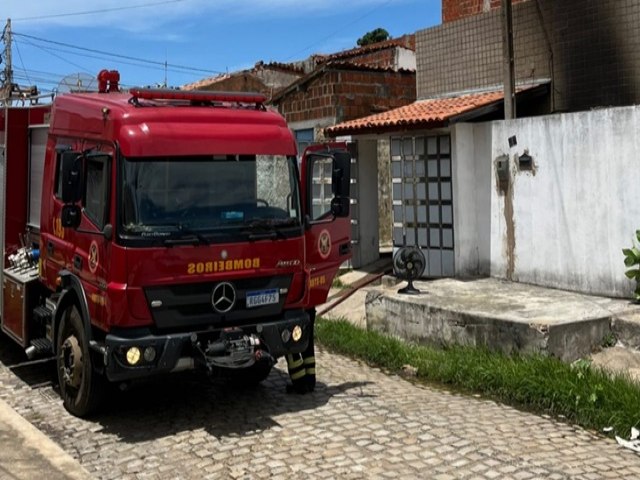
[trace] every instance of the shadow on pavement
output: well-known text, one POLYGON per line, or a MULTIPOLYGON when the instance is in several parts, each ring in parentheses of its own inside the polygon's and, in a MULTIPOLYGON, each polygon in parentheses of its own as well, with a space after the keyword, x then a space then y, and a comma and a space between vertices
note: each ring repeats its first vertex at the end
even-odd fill
POLYGON ((135 385, 128 391, 110 393, 104 412, 89 420, 102 426, 101 433, 117 435, 122 441, 135 443, 155 439, 201 428, 218 439, 255 434, 280 425, 274 418, 287 413, 315 409, 324 405, 334 396, 363 397, 362 388, 371 382, 350 382, 329 386, 319 381, 313 393, 302 395, 286 393, 287 375, 281 371, 274 369, 267 380, 255 388, 234 388, 222 380, 209 380, 206 376, 193 373, 169 376, 135 385))

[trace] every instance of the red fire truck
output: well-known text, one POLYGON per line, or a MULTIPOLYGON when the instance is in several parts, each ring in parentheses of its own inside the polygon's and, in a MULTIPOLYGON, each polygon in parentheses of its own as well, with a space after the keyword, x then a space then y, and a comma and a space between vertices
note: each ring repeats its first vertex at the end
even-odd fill
POLYGON ((28 356, 55 355, 63 405, 74 415, 85 416, 97 408, 105 385, 199 367, 211 372, 230 372, 250 383, 265 379, 278 356, 303 352, 313 334, 314 307, 324 302, 336 270, 351 256, 349 206, 350 156, 343 144, 310 146, 298 162, 295 141, 282 116, 264 107, 265 97, 257 94, 206 92, 137 88, 121 93, 117 71, 100 72, 99 92, 58 95, 51 106, 5 107, 0 116, 0 240, 4 257, 0 311, 2 330, 25 349, 28 356), (313 199, 313 189, 321 177, 332 184, 332 199, 313 199))

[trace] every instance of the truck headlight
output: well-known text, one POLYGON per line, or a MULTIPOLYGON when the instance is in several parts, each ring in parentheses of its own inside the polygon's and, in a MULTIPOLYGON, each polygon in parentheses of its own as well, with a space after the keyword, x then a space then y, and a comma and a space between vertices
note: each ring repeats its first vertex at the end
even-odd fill
POLYGON ((139 348, 134 346, 135 347, 130 347, 126 352, 126 358, 127 362, 131 365, 135 365, 140 361, 141 357, 141 352, 139 348))

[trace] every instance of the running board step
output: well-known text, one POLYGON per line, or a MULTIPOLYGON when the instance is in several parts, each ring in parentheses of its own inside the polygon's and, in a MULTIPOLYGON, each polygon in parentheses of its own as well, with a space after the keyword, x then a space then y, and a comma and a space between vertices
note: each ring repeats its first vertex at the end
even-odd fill
POLYGON ((50 340, 46 338, 37 338, 30 341, 30 346, 25 349, 25 353, 29 359, 53 354, 53 348, 52 344, 50 340))

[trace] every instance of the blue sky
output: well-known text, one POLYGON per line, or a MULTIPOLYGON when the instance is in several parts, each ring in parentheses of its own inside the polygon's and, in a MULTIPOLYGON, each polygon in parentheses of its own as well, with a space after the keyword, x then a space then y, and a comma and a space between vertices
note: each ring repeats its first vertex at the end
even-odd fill
POLYGON ((16 82, 23 85, 37 84, 42 91, 52 90, 63 76, 80 72, 93 76, 103 68, 119 70, 124 85, 151 85, 164 82, 165 73, 163 63, 168 62, 167 80, 169 85, 177 86, 219 73, 251 67, 259 60, 285 62, 303 59, 314 53, 331 53, 354 47, 358 38, 368 31, 382 26, 394 37, 439 24, 441 19, 441 0, 127 0, 104 0, 97 2, 82 0, 38 0, 32 3, 21 0, 3 0, 0 9, 1 22, 10 17, 14 34, 13 67, 16 82), (106 56, 88 49, 116 54, 122 57, 106 56), (66 45, 77 46, 88 50, 77 50, 66 45), (78 15, 99 9, 99 13, 78 15))

